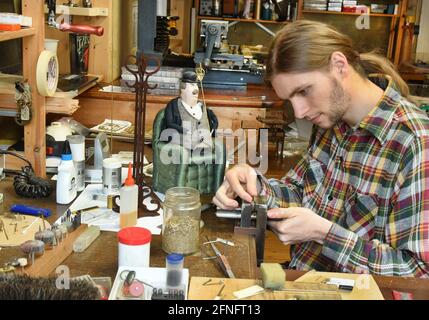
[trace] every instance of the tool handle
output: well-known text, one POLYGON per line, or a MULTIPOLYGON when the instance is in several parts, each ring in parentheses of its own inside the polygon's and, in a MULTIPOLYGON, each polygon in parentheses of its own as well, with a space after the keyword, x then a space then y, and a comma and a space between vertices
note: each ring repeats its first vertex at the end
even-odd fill
POLYGON ((39 216, 40 216, 42 213, 44 218, 46 218, 52 215, 52 211, 46 208, 37 208, 19 204, 17 205, 13 205, 10 209, 11 212, 15 213, 19 213, 28 215, 39 216))
POLYGON ((235 276, 232 271, 231 267, 228 261, 224 255, 219 255, 219 257, 221 261, 222 267, 223 265, 224 270, 230 279, 231 278, 235 278, 235 276))
POLYGON ((71 32, 81 34, 93 34, 98 36, 102 36, 104 33, 104 28, 101 26, 80 25, 74 24, 73 25, 66 23, 62 23, 59 27, 60 30, 64 32, 71 32))

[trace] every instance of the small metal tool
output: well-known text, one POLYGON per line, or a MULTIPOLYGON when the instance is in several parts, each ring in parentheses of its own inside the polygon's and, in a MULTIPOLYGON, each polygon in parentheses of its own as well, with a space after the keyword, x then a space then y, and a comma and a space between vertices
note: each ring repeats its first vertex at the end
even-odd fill
POLYGON ((39 217, 38 217, 27 227, 22 232, 22 234, 26 234, 31 227, 41 218, 39 217))
POLYGON ((8 239, 9 241, 9 239, 8 235, 6 231, 6 227, 3 220, 1 219, 0 218, 1 222, 1 228, 3 231, 7 241, 8 239))
POLYGON ((208 280, 201 285, 206 286, 221 285, 225 283, 223 282, 225 281, 221 280, 217 282, 213 282, 213 281, 214 280, 210 279, 208 280))
POLYGON ((243 202, 242 207, 241 219, 239 227, 235 227, 234 231, 238 233, 244 234, 255 235, 256 239, 255 240, 256 247, 257 265, 259 266, 263 261, 264 257, 265 235, 266 230, 267 226, 267 206, 265 197, 261 196, 257 196, 252 203, 243 202), (252 216, 256 216, 256 224, 254 227, 252 224, 252 216))
MULTIPOLYGON (((235 276, 227 259, 217 248, 214 244, 215 243, 210 243, 210 244, 218 259, 219 264, 226 275, 230 278, 235 278, 235 276)), ((206 235, 207 241, 207 242, 211 242, 210 241, 206 235)))
POLYGON ((223 291, 225 287, 225 284, 223 284, 221 288, 215 297, 214 300, 222 300, 222 298, 221 294, 223 291))

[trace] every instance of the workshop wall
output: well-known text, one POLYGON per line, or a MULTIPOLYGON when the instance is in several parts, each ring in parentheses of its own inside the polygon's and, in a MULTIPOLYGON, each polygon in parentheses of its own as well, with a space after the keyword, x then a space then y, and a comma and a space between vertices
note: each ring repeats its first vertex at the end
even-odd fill
POLYGON ((120 58, 121 65, 123 65, 128 55, 135 55, 137 48, 137 10, 138 0, 121 0, 121 19, 123 22, 121 26, 122 28, 121 40, 120 47, 121 47, 120 58))
POLYGON ((416 58, 429 63, 429 40, 428 42, 429 36, 429 1, 423 1, 422 6, 420 25, 420 33, 418 37, 418 42, 417 47, 416 58))

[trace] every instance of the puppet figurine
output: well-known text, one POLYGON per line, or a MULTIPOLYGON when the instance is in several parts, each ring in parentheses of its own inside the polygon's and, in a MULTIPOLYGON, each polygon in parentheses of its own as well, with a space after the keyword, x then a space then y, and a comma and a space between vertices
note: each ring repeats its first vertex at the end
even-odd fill
POLYGON ((212 137, 218 126, 218 121, 216 116, 212 110, 207 109, 202 102, 198 100, 199 90, 196 73, 193 71, 184 71, 180 85, 181 93, 179 97, 172 100, 166 105, 165 114, 167 128, 175 129, 180 136, 180 140, 174 139, 170 142, 179 141, 183 147, 195 153, 204 150, 211 150, 213 147, 212 137))

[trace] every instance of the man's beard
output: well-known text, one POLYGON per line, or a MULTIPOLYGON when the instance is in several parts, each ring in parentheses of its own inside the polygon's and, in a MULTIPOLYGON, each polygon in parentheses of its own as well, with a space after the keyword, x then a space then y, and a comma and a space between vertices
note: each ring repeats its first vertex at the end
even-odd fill
POLYGON ((345 92, 345 91, 337 79, 331 76, 331 81, 332 87, 330 95, 330 110, 328 116, 329 119, 333 125, 337 124, 344 116, 346 112, 350 105, 350 101, 351 99, 349 94, 345 92))

